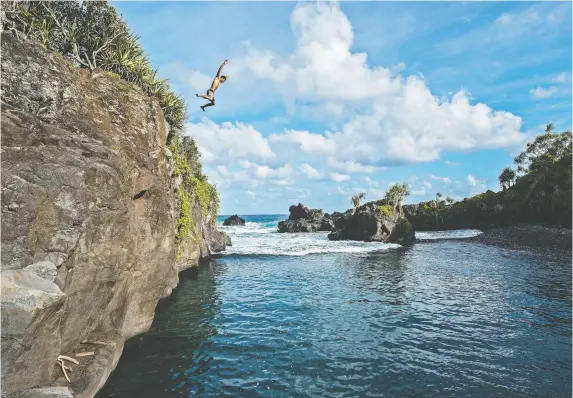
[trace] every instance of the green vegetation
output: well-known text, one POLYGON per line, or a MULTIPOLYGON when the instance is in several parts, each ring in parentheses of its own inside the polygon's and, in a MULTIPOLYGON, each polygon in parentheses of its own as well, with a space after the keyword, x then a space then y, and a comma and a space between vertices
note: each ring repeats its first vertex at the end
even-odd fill
MULTIPOLYGON (((184 101, 170 89, 167 79, 160 79, 139 43, 139 37, 129 30, 124 20, 107 1, 72 1, 40 1, 10 2, 3 6, 2 26, 4 30, 11 31, 18 37, 25 37, 38 42, 45 48, 62 55, 73 62, 75 66, 93 71, 99 68, 111 77, 120 80, 120 90, 124 90, 129 83, 135 84, 150 96, 157 100, 162 109, 165 119, 171 128, 167 139, 175 164, 174 175, 182 177, 182 183, 178 190, 180 213, 177 222, 177 244, 192 236, 199 240, 200 234, 193 220, 193 202, 197 200, 205 217, 211 209, 214 224, 218 213, 219 201, 215 187, 208 183, 207 178, 202 172, 199 151, 193 139, 181 134, 186 118, 186 106, 184 101)), ((178 258, 182 252, 181 244, 178 249, 178 258)))
POLYGON ((352 196, 351 201, 351 203, 353 206, 354 211, 359 207, 361 202, 365 197, 365 192, 360 192, 359 194, 352 196))
POLYGON ((570 130, 559 133, 553 132, 553 124, 548 124, 544 134, 537 136, 533 142, 527 144, 526 149, 514 159, 517 170, 514 182, 506 169, 502 172, 499 179, 505 183, 505 189, 499 193, 498 201, 507 208, 514 220, 522 222, 544 222, 554 224, 565 225, 571 227, 572 207, 572 135, 570 130))
POLYGON ((218 210, 218 200, 213 200, 219 197, 214 186, 210 185, 206 180, 202 180, 193 176, 189 180, 193 189, 193 191, 197 198, 201 207, 202 212, 203 216, 206 216, 209 210, 210 206, 212 206, 216 217, 218 210))
POLYGON ((419 229, 454 228, 485 228, 493 226, 505 226, 523 223, 530 223, 571 227, 572 217, 572 135, 570 131, 555 134, 552 125, 548 125, 544 134, 537 136, 533 142, 528 143, 525 150, 514 159, 515 169, 506 168, 501 172, 499 179, 502 190, 496 193, 490 190, 454 203, 452 199, 447 198, 444 202, 441 195, 437 195, 436 199, 420 204, 421 213, 414 226, 419 229), (428 216, 432 213, 436 215, 436 222, 428 216))
MULTIPOLYGON (((211 223, 215 224, 219 209, 219 199, 215 186, 209 184, 207 178, 202 172, 200 160, 200 154, 194 141, 191 137, 176 135, 170 144, 169 148, 172 153, 175 166, 173 174, 182 178, 182 182, 178 189, 180 209, 180 213, 177 223, 178 230, 177 237, 177 243, 179 244, 192 233, 195 240, 200 239, 200 233, 193 220, 192 212, 192 204, 194 200, 197 200, 200 206, 203 217, 207 216, 210 209, 212 213, 211 223)), ((178 261, 182 251, 181 245, 178 251, 178 261)))
POLYGON ((176 241, 178 244, 177 256, 177 260, 179 260, 183 250, 183 246, 179 244, 187 238, 195 227, 193 222, 191 210, 191 200, 188 193, 185 189, 179 188, 178 191, 180 209, 179 210, 179 216, 177 222, 177 230, 176 241))
POLYGON ((409 194, 410 196, 410 191, 407 183, 398 184, 394 183, 386 193, 384 199, 394 207, 392 208, 398 209, 400 215, 403 215, 402 202, 409 194))
POLYGON ((152 68, 147 56, 138 42, 139 37, 129 30, 124 20, 107 1, 37 1, 7 2, 2 7, 5 14, 2 20, 3 29, 15 32, 19 37, 24 36, 36 41, 46 48, 59 53, 73 62, 77 66, 92 71, 98 68, 108 72, 113 76, 135 84, 157 99, 163 111, 166 120, 172 128, 169 139, 182 130, 186 119, 186 106, 184 101, 171 90, 166 79, 160 79, 157 75, 157 71, 152 68))
POLYGON ((502 172, 498 178, 500 185, 502 189, 506 189, 510 187, 515 184, 516 176, 517 178, 515 171, 509 167, 506 167, 502 172))
POLYGON ((380 205, 378 208, 379 213, 384 217, 390 217, 394 212, 394 208, 390 205, 380 205))

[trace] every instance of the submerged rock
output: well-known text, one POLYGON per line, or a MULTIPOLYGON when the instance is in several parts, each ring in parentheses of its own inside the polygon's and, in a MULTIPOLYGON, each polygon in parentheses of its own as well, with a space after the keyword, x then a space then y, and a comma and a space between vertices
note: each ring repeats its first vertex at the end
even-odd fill
POLYGON ((289 209, 290 214, 288 219, 278 223, 278 232, 283 233, 313 232, 320 231, 332 231, 337 220, 343 216, 343 213, 334 213, 330 215, 319 209, 311 209, 299 203, 298 205, 292 205, 289 209))
POLYGON ((354 213, 347 212, 344 216, 338 219, 336 225, 336 229, 328 235, 328 239, 333 240, 351 240, 364 241, 368 242, 373 241, 408 244, 412 242, 415 238, 415 234, 411 224, 406 217, 400 214, 391 206, 384 201, 377 201, 368 203, 356 209, 354 213))
POLYGON ((223 225, 226 226, 244 226, 245 224, 245 220, 237 215, 234 215, 229 217, 224 221, 223 225))

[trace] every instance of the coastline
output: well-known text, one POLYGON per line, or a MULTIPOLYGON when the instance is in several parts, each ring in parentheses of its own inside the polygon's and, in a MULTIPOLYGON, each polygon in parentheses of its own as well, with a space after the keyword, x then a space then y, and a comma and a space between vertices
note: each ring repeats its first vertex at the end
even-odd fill
MULTIPOLYGON (((572 230, 567 228, 559 227, 548 227, 537 225, 526 224, 506 227, 499 227, 482 230, 482 234, 473 237, 449 239, 440 239, 440 241, 449 241, 479 243, 492 246, 508 249, 527 249, 550 253, 554 255, 565 256, 571 257, 572 251, 572 230)), ((415 243, 423 243, 436 242, 436 240, 422 239, 417 239, 415 243)))

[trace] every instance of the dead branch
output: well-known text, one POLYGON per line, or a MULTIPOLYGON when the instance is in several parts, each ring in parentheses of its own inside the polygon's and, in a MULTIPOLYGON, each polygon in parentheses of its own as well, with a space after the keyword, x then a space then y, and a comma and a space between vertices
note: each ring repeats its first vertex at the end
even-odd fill
POLYGON ((66 360, 70 362, 72 362, 79 365, 79 362, 75 359, 67 356, 61 355, 59 355, 58 358, 58 360, 66 360))

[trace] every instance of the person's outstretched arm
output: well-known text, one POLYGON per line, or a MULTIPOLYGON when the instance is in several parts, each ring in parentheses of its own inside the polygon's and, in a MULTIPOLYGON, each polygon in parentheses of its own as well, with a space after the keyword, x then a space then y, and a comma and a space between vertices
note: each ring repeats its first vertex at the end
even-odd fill
POLYGON ((220 77, 221 72, 223 68, 228 62, 228 60, 225 60, 221 65, 218 70, 217 73, 216 77, 220 77))

